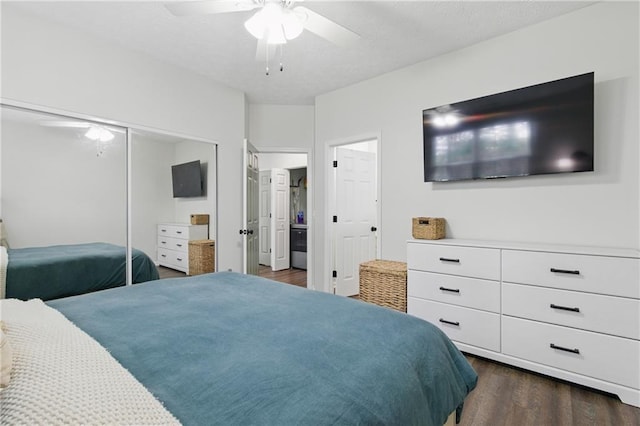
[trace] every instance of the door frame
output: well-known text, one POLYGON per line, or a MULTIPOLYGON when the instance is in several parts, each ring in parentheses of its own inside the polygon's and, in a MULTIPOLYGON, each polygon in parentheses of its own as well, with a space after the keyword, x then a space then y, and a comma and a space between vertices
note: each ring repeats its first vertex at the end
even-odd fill
POLYGON ((333 164, 335 148, 372 141, 376 140, 376 195, 377 199, 376 208, 376 220, 378 231, 376 243, 376 253, 381 256, 382 239, 381 224, 382 216, 381 212, 382 198, 381 184, 382 180, 381 153, 381 132, 371 132, 344 138, 328 141, 324 150, 325 166, 324 217, 327 224, 324 235, 324 261, 323 270, 321 274, 322 282, 318 289, 326 292, 335 293, 335 280, 332 276, 334 264, 334 232, 330 218, 334 215, 336 195, 334 186, 335 180, 333 164))
POLYGON ((307 214, 307 223, 308 227, 307 234, 307 289, 317 289, 313 280, 314 262, 308 260, 313 258, 314 249, 313 244, 315 234, 314 229, 314 203, 313 205, 314 196, 313 148, 281 147, 271 147, 255 146, 260 154, 307 154, 307 179, 308 183, 307 194, 307 210, 310 214, 307 214))

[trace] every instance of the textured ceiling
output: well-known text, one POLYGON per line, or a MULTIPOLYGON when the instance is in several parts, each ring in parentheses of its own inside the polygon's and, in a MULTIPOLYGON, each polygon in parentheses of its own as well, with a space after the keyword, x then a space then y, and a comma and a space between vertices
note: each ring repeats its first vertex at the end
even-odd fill
POLYGON ((306 0, 304 6, 335 21, 360 35, 361 39, 347 47, 338 47, 307 31, 284 46, 283 53, 284 72, 272 71, 267 77, 264 62, 255 61, 256 41, 244 28, 243 23, 253 12, 177 17, 168 12, 163 2, 148 1, 140 2, 83 1, 3 2, 39 16, 117 43, 125 47, 193 71, 246 93, 250 103, 258 104, 313 104, 315 96, 407 66, 584 7, 595 2, 526 1, 320 1, 306 0))

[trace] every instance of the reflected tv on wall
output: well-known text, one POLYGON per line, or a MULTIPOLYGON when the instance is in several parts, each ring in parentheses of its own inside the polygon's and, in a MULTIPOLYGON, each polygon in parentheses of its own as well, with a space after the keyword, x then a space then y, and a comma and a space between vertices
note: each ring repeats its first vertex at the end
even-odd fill
POLYGON ((433 182, 501 178, 545 174, 594 171, 594 73, 591 72, 505 92, 423 110, 424 182, 433 182))
POLYGON ((171 166, 172 174, 173 194, 173 198, 194 197, 203 196, 203 187, 201 165, 199 160, 171 166))

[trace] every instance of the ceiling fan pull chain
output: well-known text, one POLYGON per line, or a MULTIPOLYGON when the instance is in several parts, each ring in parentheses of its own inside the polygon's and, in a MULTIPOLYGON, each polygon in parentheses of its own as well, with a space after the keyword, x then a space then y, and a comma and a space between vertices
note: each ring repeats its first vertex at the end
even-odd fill
POLYGON ((283 65, 283 45, 279 45, 280 61, 280 71, 282 72, 284 68, 283 65))

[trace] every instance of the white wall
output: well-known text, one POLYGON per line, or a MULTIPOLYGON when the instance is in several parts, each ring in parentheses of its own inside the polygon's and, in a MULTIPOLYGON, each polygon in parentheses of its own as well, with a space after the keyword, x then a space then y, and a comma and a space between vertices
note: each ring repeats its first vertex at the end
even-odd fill
POLYGON ((241 175, 242 141, 246 133, 246 101, 242 92, 221 85, 206 78, 68 28, 42 20, 17 10, 8 3, 3 3, 1 20, 2 50, 1 77, 1 97, 6 100, 22 102, 114 120, 134 125, 173 132, 218 142, 219 170, 217 174, 225 179, 220 185, 218 197, 220 231, 216 242, 220 269, 240 270, 242 262, 241 240, 237 232, 241 227, 241 175))
POLYGON ((259 162, 259 170, 269 170, 273 168, 282 168, 289 169, 307 167, 307 154, 291 153, 260 153, 258 158, 259 162))
MULTIPOLYGON (((380 133, 381 137, 381 257, 393 260, 406 260, 406 240, 411 238, 411 218, 415 216, 438 216, 446 218, 448 237, 640 248, 639 207, 639 176, 638 85, 639 43, 638 4, 605 2, 394 72, 316 98, 315 205, 324 206, 326 200, 327 146, 359 135, 380 133), (431 184, 423 182, 421 110, 590 71, 595 71, 595 172, 569 175, 540 176, 502 180, 431 184)), ((328 287, 327 246, 316 240, 316 282, 328 287)), ((314 231, 318 236, 327 234, 328 220, 317 220, 314 231)))
POLYGON ((311 149, 314 141, 314 106, 289 105, 249 105, 249 141, 258 148, 271 148, 275 147, 300 148, 311 149))

